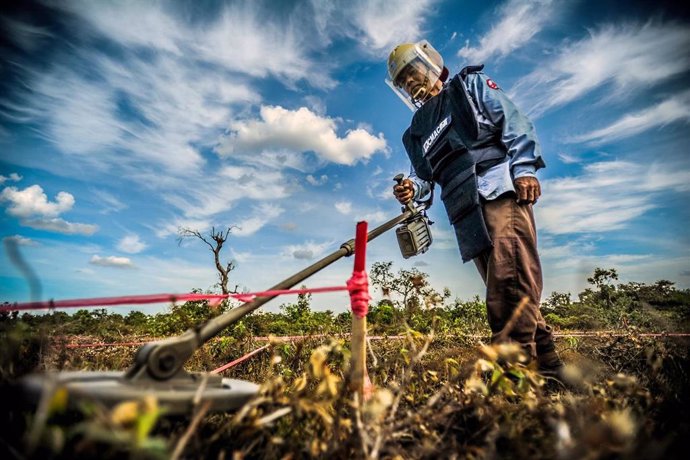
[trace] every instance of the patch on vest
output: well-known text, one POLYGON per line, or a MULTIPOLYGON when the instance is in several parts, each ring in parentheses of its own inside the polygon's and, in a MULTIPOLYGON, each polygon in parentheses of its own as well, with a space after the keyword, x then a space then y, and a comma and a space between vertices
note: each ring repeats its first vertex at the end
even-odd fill
POLYGON ((423 143, 423 149, 425 155, 429 150, 433 145, 438 138, 441 133, 451 124, 451 115, 442 120, 429 136, 423 143))
POLYGON ((498 85, 492 80, 491 79, 487 79, 486 82, 487 84, 490 88, 495 90, 499 89, 498 85))

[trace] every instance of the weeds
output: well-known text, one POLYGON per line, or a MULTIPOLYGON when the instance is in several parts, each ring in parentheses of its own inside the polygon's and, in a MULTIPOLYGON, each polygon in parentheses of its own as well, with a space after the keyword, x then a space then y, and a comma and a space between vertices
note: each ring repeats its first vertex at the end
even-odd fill
MULTIPOLYGON (((48 458, 70 458, 95 454, 107 459, 124 455, 145 458, 426 458, 432 457, 465 459, 494 458, 578 459, 583 458, 673 458, 688 432, 688 416, 677 409, 687 404, 688 359, 686 343, 641 339, 632 334, 622 338, 605 337, 580 339, 577 351, 569 349, 565 360, 578 363, 585 391, 578 393, 550 387, 526 360, 519 347, 508 345, 461 348, 465 353, 457 354, 450 337, 438 337, 409 331, 407 340, 373 342, 372 350, 376 363, 369 370, 376 387, 368 401, 359 401, 348 389, 349 350, 344 339, 312 339, 299 343, 273 342, 271 352, 231 369, 230 377, 264 381, 259 394, 235 414, 208 414, 202 406, 187 419, 168 420, 153 399, 124 403, 110 410, 89 406, 76 416, 65 413, 58 392, 50 402, 48 415, 32 450, 25 444, 32 424, 13 441, 5 438, 5 443, 24 455, 48 458)), ((226 358, 227 350, 207 350, 208 356, 194 364, 226 358)), ((108 363, 109 352, 104 350, 104 358, 93 362, 108 363)), ((237 344, 249 350, 254 344, 237 344)))
POLYGON ((72 316, 56 313, 39 317, 2 316, 0 323, 3 347, 0 351, 0 389, 6 409, 0 415, 5 431, 0 432, 0 450, 5 458, 192 458, 275 459, 322 458, 412 459, 425 458, 483 459, 503 458, 558 459, 672 459, 681 457, 690 428, 689 406, 690 362, 687 337, 643 337, 639 331, 653 329, 669 318, 677 318, 680 329, 687 319, 687 291, 675 291, 667 281, 648 286, 632 284, 613 286, 615 272, 600 270, 576 303, 566 295, 553 295, 545 305, 562 324, 619 326, 618 333, 558 338, 558 348, 578 385, 575 392, 540 376, 515 345, 477 346, 477 338, 486 335, 483 305, 478 300, 424 309, 427 286, 423 278, 406 291, 406 272, 395 278, 387 266, 380 267, 380 284, 391 291, 392 300, 375 306, 370 310, 371 332, 404 335, 403 340, 369 341, 369 375, 376 388, 364 402, 350 391, 348 365, 351 357, 347 339, 339 335, 349 322, 349 316, 310 311, 307 297, 283 308, 281 313, 251 315, 223 336, 203 346, 185 366, 191 371, 208 371, 260 347, 251 336, 276 332, 286 334, 301 330, 321 335, 294 342, 272 342, 269 349, 228 370, 223 376, 262 383, 259 394, 234 414, 215 414, 200 403, 188 417, 171 418, 153 397, 125 402, 111 409, 87 404, 76 411, 67 409, 63 391, 56 387, 38 411, 19 406, 13 383, 29 371, 51 369, 123 370, 130 366, 135 347, 67 348, 68 343, 96 341, 145 341, 141 334, 177 330, 191 313, 203 312, 200 305, 184 305, 167 315, 131 314, 124 318, 101 311, 72 316), (600 313, 607 306, 611 309, 604 317, 600 313))

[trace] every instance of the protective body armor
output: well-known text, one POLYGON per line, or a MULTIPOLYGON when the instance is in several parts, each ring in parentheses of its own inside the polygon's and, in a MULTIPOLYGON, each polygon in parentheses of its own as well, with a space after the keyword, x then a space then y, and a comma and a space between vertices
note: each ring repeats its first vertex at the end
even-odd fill
POLYGON ((501 140, 501 129, 478 121, 473 108, 472 96, 468 92, 463 80, 468 73, 481 71, 484 66, 474 66, 465 68, 450 81, 439 94, 428 101, 414 113, 411 125, 404 134, 403 141, 409 157, 417 175, 421 179, 439 184, 442 190, 441 198, 444 203, 450 222, 454 227, 463 261, 467 262, 493 246, 484 221, 477 184, 477 174, 506 160, 507 150, 501 140))

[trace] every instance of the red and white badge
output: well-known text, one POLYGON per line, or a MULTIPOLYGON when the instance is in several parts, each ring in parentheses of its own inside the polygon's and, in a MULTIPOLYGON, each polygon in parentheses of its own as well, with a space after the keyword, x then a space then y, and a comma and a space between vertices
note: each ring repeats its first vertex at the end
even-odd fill
POLYGON ((486 82, 488 86, 492 89, 497 90, 499 89, 499 86, 491 79, 487 79, 486 82))

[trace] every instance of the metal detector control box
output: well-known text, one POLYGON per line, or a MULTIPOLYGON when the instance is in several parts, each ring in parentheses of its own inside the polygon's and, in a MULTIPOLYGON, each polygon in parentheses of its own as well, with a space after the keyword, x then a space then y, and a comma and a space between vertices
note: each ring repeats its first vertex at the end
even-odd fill
MULTIPOLYGON (((411 201, 403 207, 402 212, 409 211, 411 216, 403 222, 396 230, 396 236, 402 256, 406 259, 426 252, 432 243, 432 237, 430 229, 430 223, 425 213, 426 207, 430 206, 430 201, 418 209, 411 201)), ((399 174, 393 178, 401 186, 404 176, 403 174, 399 174)))
POLYGON ((396 229, 396 235, 402 256, 406 259, 426 252, 432 243, 432 238, 427 217, 420 213, 415 216, 396 229))

